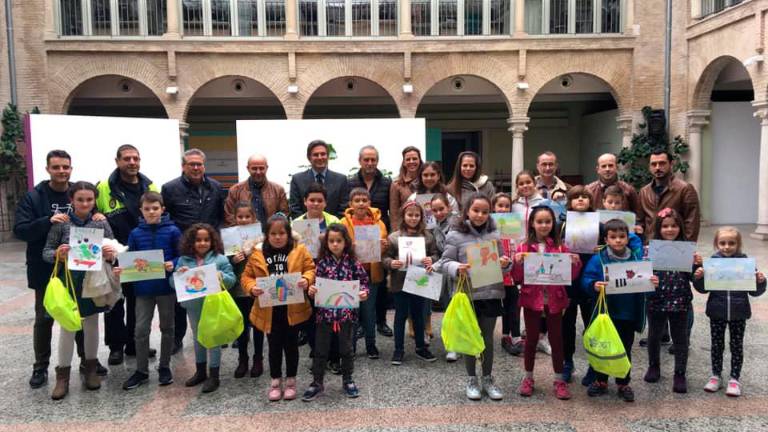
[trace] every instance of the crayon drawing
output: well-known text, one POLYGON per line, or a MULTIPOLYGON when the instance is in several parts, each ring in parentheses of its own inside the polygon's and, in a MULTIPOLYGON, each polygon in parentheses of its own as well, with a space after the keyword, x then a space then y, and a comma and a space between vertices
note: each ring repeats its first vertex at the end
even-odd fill
POLYGON ((629 261, 607 264, 605 267, 605 273, 607 284, 605 293, 607 295, 652 292, 656 291, 649 277, 654 275, 651 261, 629 261))
POLYGON ((466 251, 468 264, 470 264, 469 274, 471 283, 473 288, 478 288, 498 283, 502 283, 503 279, 501 268, 500 258, 496 241, 491 240, 473 244, 467 247, 466 251))
POLYGON ((320 237, 321 233, 320 228, 320 220, 316 219, 303 219, 301 220, 296 220, 292 222, 292 228, 295 233, 298 234, 301 243, 305 245, 313 258, 317 258, 320 250, 321 242, 320 237))
POLYGON ((754 258, 710 258, 703 261, 704 273, 704 283, 706 291, 756 291, 756 262, 754 258))
POLYGON ((148 250, 146 251, 134 251, 121 253, 118 257, 122 271, 120 275, 120 283, 148 280, 163 279, 166 277, 163 250, 148 250))
POLYGON ((433 300, 438 302, 442 288, 443 275, 435 272, 427 273, 426 269, 416 266, 410 266, 407 270, 403 287, 403 292, 405 292, 433 300))
POLYGON ((318 290, 315 296, 315 306, 320 308, 333 309, 354 309, 359 308, 360 303, 359 296, 360 286, 358 281, 340 281, 322 278, 317 278, 315 284, 318 290))
POLYGON ((595 249, 598 245, 600 220, 599 214, 592 212, 583 212, 567 211, 565 230, 565 242, 571 252, 578 253, 594 253, 595 249))
POLYGON ((70 270, 90 271, 100 271, 102 268, 102 251, 103 229, 99 228, 89 228, 72 226, 70 230, 68 261, 68 266, 70 270))
POLYGON ((431 201, 434 194, 419 194, 415 196, 415 201, 421 206, 424 211, 424 215, 425 223, 427 229, 431 229, 437 227, 437 222, 431 210, 431 201))
POLYGON ((523 215, 516 212, 512 212, 510 213, 495 213, 491 214, 496 226, 500 233, 502 239, 509 239, 518 241, 523 239, 525 235, 523 220, 523 215))
POLYGON ((572 278, 571 269, 572 271, 570 254, 560 253, 527 253, 524 257, 524 283, 528 285, 571 285, 572 278))
POLYGON ((419 267, 425 256, 425 239, 422 237, 398 237, 398 260, 403 262, 403 266, 398 270, 405 271, 414 264, 419 267))
POLYGON ((692 272, 695 250, 696 252, 696 243, 692 242, 680 241, 650 240, 648 250, 648 256, 655 271, 671 271, 692 272))
POLYGON ((231 227, 221 229, 221 235, 225 251, 225 255, 230 256, 234 255, 242 251, 248 255, 258 242, 262 241, 263 237, 260 223, 255 224, 231 227))
POLYGON ((373 263, 381 261, 381 233, 379 227, 375 225, 354 226, 354 233, 355 253, 358 259, 362 263, 373 263))
POLYGON ((301 277, 301 273, 288 273, 281 275, 275 275, 267 277, 256 278, 257 286, 265 292, 258 297, 260 307, 268 307, 292 304, 303 303, 305 300, 304 290, 296 286, 301 277))
POLYGON ((215 263, 207 265, 188 269, 182 273, 177 271, 173 275, 174 285, 177 296, 177 301, 182 302, 206 296, 212 294, 220 292, 220 283, 218 277, 218 273, 215 263))
POLYGON ((632 233, 636 222, 636 217, 635 213, 631 212, 621 211, 603 210, 599 210, 598 212, 600 216, 600 222, 603 223, 613 219, 618 219, 624 221, 632 233))

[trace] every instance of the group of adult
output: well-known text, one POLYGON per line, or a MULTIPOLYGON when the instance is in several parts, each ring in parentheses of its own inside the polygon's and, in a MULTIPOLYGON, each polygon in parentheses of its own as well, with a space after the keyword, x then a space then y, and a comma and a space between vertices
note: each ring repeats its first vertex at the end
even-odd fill
MULTIPOLYGON (((158 188, 149 178, 140 172, 141 158, 137 147, 127 144, 119 147, 115 160, 116 167, 108 178, 98 183, 97 211, 109 222, 116 240, 126 245, 130 231, 139 224, 139 199, 146 191, 160 191, 170 217, 182 232, 194 223, 207 223, 217 228, 235 225, 234 208, 241 201, 251 202, 259 221, 265 221, 278 211, 295 218, 307 212, 303 197, 313 182, 323 185, 326 192, 326 212, 341 218, 348 205, 348 193, 354 188, 363 187, 369 191, 373 207, 378 208, 387 227, 396 230, 399 226, 398 209, 417 194, 444 192, 449 198, 453 212, 457 214, 474 191, 492 197, 495 193, 493 182, 481 172, 482 162, 478 154, 469 151, 459 154, 451 181, 446 183, 440 163, 424 161, 418 147, 407 147, 402 150, 402 161, 398 176, 393 181, 378 169, 379 153, 374 146, 363 146, 359 152, 359 169, 349 177, 329 169, 329 147, 323 140, 310 142, 305 153, 311 167, 292 176, 289 193, 279 184, 268 180, 269 165, 266 156, 254 154, 247 161, 248 178, 225 191, 220 183, 206 174, 206 155, 199 149, 187 150, 182 157, 181 175, 158 188)), ((73 169, 72 159, 65 150, 53 150, 46 157, 46 168, 49 178, 36 185, 17 206, 14 231, 17 238, 27 242, 26 254, 28 286, 35 290, 35 316, 33 338, 35 358, 30 384, 34 389, 45 384, 51 351, 52 320, 45 312, 42 299, 53 267, 42 260, 42 251, 49 231, 54 224, 67 222, 71 207, 67 194, 73 169)), ((616 185, 626 193, 625 210, 635 212, 647 236, 652 235, 652 219, 659 209, 668 207, 678 210, 685 220, 685 238, 695 242, 699 231, 699 208, 698 195, 692 186, 672 174, 673 160, 666 152, 651 154, 649 167, 654 179, 637 193, 632 186, 618 179, 617 157, 612 154, 600 155, 596 165, 598 180, 586 185, 596 207, 601 207, 602 194, 608 186, 616 185)), ((119 301, 105 316, 105 344, 110 350, 108 364, 122 364, 125 355, 134 355, 135 299, 130 284, 123 284, 124 300, 119 301)), ((546 151, 537 158, 535 185, 541 197, 563 202, 570 186, 559 178, 557 155, 546 151)), ((376 301, 377 332, 385 336, 392 336, 392 329, 386 324, 387 290, 378 290, 376 301)), ((182 349, 187 327, 186 315, 183 310, 176 310, 174 354, 182 349)), ((99 374, 106 374, 107 370, 99 364, 99 374)), ((78 354, 83 352, 79 341, 78 354)))

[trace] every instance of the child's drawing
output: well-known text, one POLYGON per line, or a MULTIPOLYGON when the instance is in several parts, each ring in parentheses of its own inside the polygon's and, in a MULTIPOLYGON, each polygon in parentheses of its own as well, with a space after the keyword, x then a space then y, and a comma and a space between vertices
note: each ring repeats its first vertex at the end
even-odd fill
POLYGON ((362 263, 373 263, 381 261, 381 233, 378 225, 360 225, 354 227, 354 233, 355 253, 358 259, 362 263))
POLYGON ((281 275, 275 275, 267 277, 256 278, 257 286, 265 292, 258 298, 260 307, 268 307, 292 304, 301 303, 305 302, 304 290, 297 286, 298 282, 301 278, 301 273, 289 273, 281 275))
POLYGON ((120 283, 148 280, 164 279, 166 276, 163 251, 159 250, 136 251, 126 252, 119 254, 118 259, 122 271, 120 275, 120 283))
POLYGON ((473 288, 478 288, 498 283, 502 283, 503 279, 499 254, 497 245, 495 241, 485 241, 468 246, 466 250, 468 264, 470 264, 469 274, 471 283, 473 288))
POLYGON ((593 212, 579 212, 567 211, 565 241, 571 252, 578 253, 593 253, 598 244, 599 234, 600 214, 593 212))
POLYGON ((318 290, 315 296, 315 306, 320 308, 333 309, 354 309, 359 308, 360 303, 359 298, 359 281, 340 281, 322 278, 317 278, 315 284, 318 290))
POLYGON ((72 226, 70 230, 70 235, 69 242, 70 250, 68 254, 68 266, 70 270, 91 271, 100 271, 102 268, 102 251, 103 229, 99 228, 89 228, 72 226))
POLYGON ((656 291, 650 279, 653 274, 652 262, 648 261, 629 261, 607 264, 605 267, 605 276, 608 283, 605 290, 606 295, 651 292, 656 291))
POLYGON ((403 287, 403 291, 412 294, 433 300, 438 301, 440 296, 442 287, 443 275, 435 272, 427 273, 426 269, 416 266, 410 266, 407 270, 403 287))
POLYGON ((571 271, 571 259, 570 254, 560 253, 527 253, 524 257, 524 283, 528 285, 571 285, 572 276, 571 271))
POLYGON ((705 289, 708 291, 756 291, 756 262, 754 258, 710 258, 703 261, 705 289))
POLYGON ((221 291, 218 275, 218 271, 215 264, 207 265, 188 269, 182 273, 177 271, 173 275, 174 284, 178 302, 182 302, 202 297, 219 292, 221 291))
POLYGON ((302 244, 306 246, 313 258, 317 258, 318 256, 321 244, 320 239, 320 220, 316 219, 304 219, 300 220, 294 220, 292 223, 292 229, 299 237, 302 244))
POLYGON ((517 241, 522 240, 524 237, 523 215, 516 212, 509 213, 495 213, 491 214, 496 226, 500 233, 502 239, 509 239, 517 241))
POLYGON ((648 256, 652 263, 653 270, 658 271, 672 271, 691 272, 693 266, 694 256, 696 249, 696 243, 692 242, 678 241, 654 240, 650 240, 648 250, 648 256))

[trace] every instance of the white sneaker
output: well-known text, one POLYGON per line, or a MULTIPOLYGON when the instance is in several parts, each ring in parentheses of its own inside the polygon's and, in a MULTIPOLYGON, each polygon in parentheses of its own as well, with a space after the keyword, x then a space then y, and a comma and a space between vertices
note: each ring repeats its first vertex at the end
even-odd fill
POLYGON ((721 384, 720 377, 718 376, 711 376, 709 379, 708 383, 704 386, 704 390, 707 392, 711 393, 716 392, 721 388, 721 384))
POLYGON ((468 380, 466 390, 466 397, 471 400, 482 400, 482 395, 481 390, 477 376, 473 377, 469 377, 468 380))
POLYGON ((482 389, 488 396, 492 400, 498 401, 503 399, 504 394, 495 384, 492 376, 484 376, 482 379, 482 389))
POLYGON ((541 338, 537 343, 537 349, 538 351, 551 356, 552 352, 551 347, 547 339, 543 338, 541 338))
POLYGON ((448 352, 446 355, 446 361, 450 363, 455 362, 456 362, 458 358, 458 354, 455 352, 448 352))
POLYGON ((739 397, 741 394, 741 386, 738 380, 731 378, 728 383, 728 385, 726 391, 726 395, 732 397, 739 397))

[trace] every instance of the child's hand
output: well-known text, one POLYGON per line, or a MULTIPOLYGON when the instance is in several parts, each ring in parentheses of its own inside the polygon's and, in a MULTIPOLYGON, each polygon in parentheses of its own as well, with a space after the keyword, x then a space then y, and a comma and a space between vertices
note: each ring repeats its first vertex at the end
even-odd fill
POLYGON ((56 252, 57 258, 62 261, 66 260, 68 255, 68 250, 69 252, 70 248, 69 244, 62 244, 57 248, 56 252))
POLYGON ((570 254, 571 256, 571 262, 574 264, 579 264, 580 262, 580 256, 577 254, 570 254))
POLYGON ((302 277, 297 283, 297 287, 301 289, 306 291, 308 289, 309 285, 309 281, 305 278, 302 277))
POLYGON ((601 292, 599 291, 604 290, 607 285, 607 282, 603 281, 596 281, 594 285, 594 290, 597 292, 601 292))
POLYGON ((697 252, 695 252, 694 255, 694 265, 699 265, 699 266, 703 264, 703 259, 701 255, 697 252))
POLYGON ((599 253, 601 248, 601 246, 596 246, 593 251, 595 252, 593 253, 599 253))
POLYGON ((109 261, 113 261, 116 257, 116 251, 114 247, 110 245, 105 245, 102 250, 103 252, 103 256, 104 260, 109 261))
POLYGON ((115 277, 119 277, 121 274, 123 270, 121 267, 114 267, 113 270, 113 274, 115 277))
POLYGON ((766 279, 764 274, 763 273, 758 271, 757 273, 756 271, 756 279, 758 283, 764 283, 766 279))
POLYGON ((238 264, 245 260, 247 258, 246 257, 243 251, 241 251, 237 253, 232 257, 234 263, 237 264, 238 264))
POLYGON ((511 261, 509 257, 505 255, 504 255, 499 258, 501 266, 503 267, 507 266, 510 262, 511 261))
POLYGON ((654 288, 657 288, 659 284, 659 280, 658 276, 654 275, 650 277, 650 280, 654 288))
POLYGON ((366 301, 368 298, 368 291, 359 291, 359 297, 361 301, 366 301))
POLYGON ((525 254, 524 252, 516 252, 514 256, 514 260, 515 264, 519 264, 522 263, 524 258, 525 254))
POLYGON ((68 215, 63 213, 57 213, 52 216, 49 220, 51 224, 62 223, 66 223, 70 220, 68 215))
POLYGON ((423 258, 421 262, 425 267, 430 267, 432 264, 432 258, 427 256, 428 257, 423 258))
POLYGON ((310 285, 307 291, 307 292, 309 296, 314 298, 314 297, 317 292, 318 291, 316 286, 314 285, 310 285))
POLYGON ((260 288, 258 286, 258 285, 254 285, 251 289, 250 292, 253 297, 259 297, 265 292, 260 288))
POLYGON ((469 264, 463 263, 459 264, 457 271, 459 275, 467 275, 469 270, 471 267, 471 265, 469 264))
POLYGON ((387 239, 385 238, 383 239, 381 239, 381 248, 382 250, 386 250, 388 247, 389 243, 387 239))
POLYGON ((643 226, 639 225, 635 225, 634 230, 635 233, 639 235, 642 235, 644 231, 644 230, 643 226))
POLYGON ((173 270, 173 262, 171 261, 167 261, 164 263, 164 267, 167 272, 172 272, 173 270))
POLYGON ((429 274, 431 274, 434 270, 433 266, 431 265, 425 267, 425 271, 429 274))
POLYGON ((694 278, 698 280, 703 278, 704 274, 704 270, 703 267, 699 267, 693 274, 694 278))
POLYGON ((92 216, 92 220, 95 221, 103 221, 107 220, 106 216, 103 214, 99 212, 97 212, 92 216))
POLYGON ((391 260, 390 267, 393 269, 399 269, 403 267, 403 262, 399 260, 393 260, 392 262, 391 260))
POLYGON ((186 266, 180 266, 176 271, 177 273, 182 274, 189 270, 190 269, 186 266))

